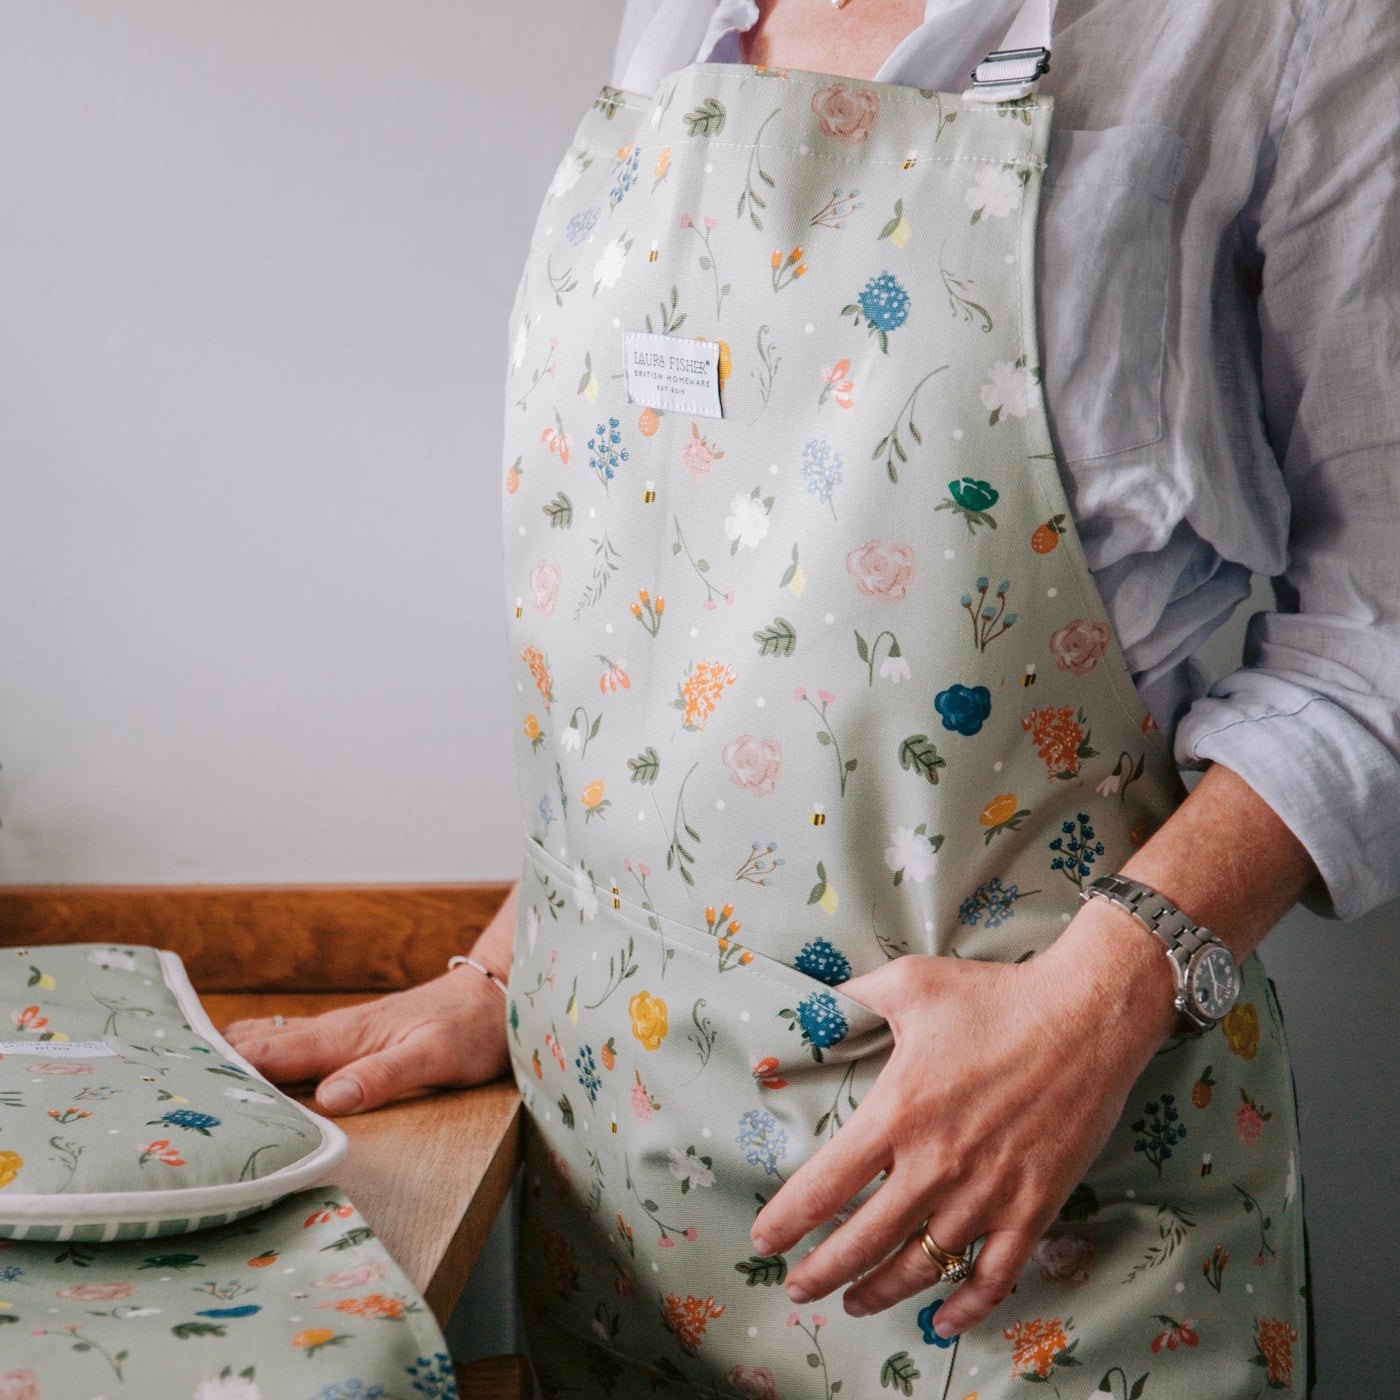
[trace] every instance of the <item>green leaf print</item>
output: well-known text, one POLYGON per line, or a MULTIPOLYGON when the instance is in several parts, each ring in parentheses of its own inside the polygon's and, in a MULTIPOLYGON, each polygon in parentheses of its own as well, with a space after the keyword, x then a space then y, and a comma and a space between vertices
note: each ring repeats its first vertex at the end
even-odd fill
POLYGON ((556 494, 553 500, 543 506, 542 510, 548 518, 550 527, 556 529, 565 529, 572 528, 574 509, 571 499, 562 490, 556 494))
POLYGON ((593 106, 602 112, 606 119, 611 120, 615 115, 619 107, 625 105, 622 99, 622 92, 618 89, 604 84, 598 96, 594 101, 593 106))
POLYGON ((354 1248, 375 1237, 373 1230, 365 1226, 351 1228, 330 1244, 324 1247, 318 1252, 343 1251, 354 1248))
POLYGON ((778 617, 766 627, 753 633, 754 640, 758 642, 760 656, 790 657, 794 654, 797 643, 797 635, 794 626, 786 618, 778 617))
POLYGON ((708 97, 697 107, 684 115, 683 119, 687 125, 691 136, 707 137, 721 134, 726 120, 726 109, 715 97, 708 97))
MULTIPOLYGON (((664 300, 660 303, 660 333, 675 333, 684 322, 688 313, 682 311, 677 315, 678 301, 678 287, 674 283, 671 288, 669 304, 664 300)), ((648 332, 656 333, 650 312, 644 317, 648 332)), ((702 259, 702 266, 706 265, 702 259)))
POLYGON ((747 1287, 782 1285, 787 1273, 787 1262, 785 1256, 757 1256, 751 1255, 748 1260, 739 1262, 734 1265, 735 1269, 745 1276, 745 1282, 747 1287))
POLYGON ((172 1326, 171 1331, 174 1336, 179 1339, 188 1339, 198 1337, 226 1337, 227 1329, 226 1325, 199 1321, 189 1321, 172 1326))
POLYGON ((561 1096, 557 1103, 561 1116, 561 1120, 566 1128, 572 1130, 575 1124, 574 1110, 566 1094, 561 1096))
POLYGON ((758 211, 767 207, 765 200, 753 181, 755 175, 770 188, 776 188, 776 182, 773 176, 761 166, 760 148, 763 132, 767 125, 783 109, 775 108, 759 126, 750 151, 744 191, 739 196, 736 209, 736 217, 741 218, 747 213, 754 227, 761 230, 764 225, 758 211))
POLYGON ((939 754, 935 745, 926 734, 915 734, 903 740, 899 749, 899 761, 903 770, 919 772, 934 786, 939 783, 939 769, 946 767, 946 761, 939 754))
POLYGON ((913 1382, 919 1378, 921 1374, 906 1351, 900 1351, 887 1358, 881 1367, 880 1378, 882 1388, 894 1388, 907 1397, 913 1395, 913 1382))
POLYGON ((659 773, 659 756, 653 747, 648 746, 643 753, 627 760, 631 782, 649 785, 656 783, 659 773))
POLYGON ((958 278, 940 265, 940 275, 948 296, 951 313, 956 320, 959 316, 965 323, 978 324, 983 333, 991 333, 994 327, 993 319, 987 309, 967 295, 975 285, 971 279, 958 278))
POLYGON ((907 464, 910 459, 900 437, 901 426, 905 427, 915 444, 922 445, 923 439, 922 434, 914 418, 917 397, 924 385, 936 375, 948 369, 948 365, 942 365, 924 374, 916 383, 900 407, 890 431, 876 445, 871 454, 872 459, 878 459, 883 455, 888 476, 891 482, 898 483, 899 475, 895 460, 907 464))

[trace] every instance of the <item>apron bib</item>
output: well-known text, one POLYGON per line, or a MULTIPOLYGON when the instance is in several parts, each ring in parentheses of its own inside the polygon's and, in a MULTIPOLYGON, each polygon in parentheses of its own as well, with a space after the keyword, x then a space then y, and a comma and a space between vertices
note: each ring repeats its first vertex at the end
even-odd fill
POLYGON ((665 75, 653 95, 604 87, 558 168, 536 225, 513 309, 506 401, 506 567, 515 740, 527 841, 508 1015, 514 1070, 533 1121, 522 1204, 522 1297, 544 1395, 718 1395, 790 1400, 884 1393, 990 1400, 1038 1379, 1072 1396, 1227 1397, 1303 1393, 1303 1257, 1292 1086, 1277 1008, 1257 958, 1245 961, 1242 1003, 1220 1035, 1163 1046, 1101 1156, 1005 1303, 973 1333, 945 1344, 929 1321, 943 1288, 869 1319, 847 1318, 837 1297, 795 1311, 782 1288, 789 1259, 754 1257, 747 1231, 784 1179, 849 1120, 891 1047, 882 1018, 840 991, 843 980, 910 952, 1015 962, 1045 950, 1070 920, 1086 881, 1116 870, 1182 798, 1176 767, 1138 698, 1077 539, 1051 446, 1037 366, 1034 238, 1052 107, 1043 96, 1004 103, 794 70, 697 62, 665 75))

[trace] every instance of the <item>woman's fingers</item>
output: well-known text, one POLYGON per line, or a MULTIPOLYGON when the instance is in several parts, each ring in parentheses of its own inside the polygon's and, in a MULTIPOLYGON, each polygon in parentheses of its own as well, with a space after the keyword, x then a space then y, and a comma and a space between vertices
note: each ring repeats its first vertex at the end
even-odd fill
POLYGON ((397 1044, 357 1059, 321 1083, 316 1094, 317 1106, 330 1115, 343 1115, 376 1108, 390 1100, 418 1089, 448 1085, 461 1077, 450 1039, 441 1035, 439 1027, 429 1024, 417 1028, 397 1044))
POLYGON ((271 1019, 243 1021, 227 1026, 223 1032, 231 1044, 263 1074, 275 1083, 291 1083, 319 1078, 337 1069, 368 1048, 363 1042, 368 1013, 360 1008, 345 1008, 322 1016, 290 1020, 278 1027, 271 1019))
MULTIPOLYGON (((926 1221, 916 1218, 911 1220, 907 1208, 903 1232, 907 1242, 882 1265, 847 1290, 843 1301, 847 1312, 857 1316, 882 1311, 932 1287, 941 1281, 941 1273, 920 1242, 926 1221)), ((953 1215, 945 1211, 930 1219, 926 1224, 934 1241, 949 1254, 960 1254, 978 1234, 978 1222, 969 1214, 953 1215)))
POLYGON ((962 1333, 984 1320, 1010 1293, 1015 1286, 1039 1235, 1019 1230, 1000 1230, 991 1232, 976 1259, 972 1276, 952 1293, 939 1310, 935 1322, 935 1330, 946 1337, 962 1333))

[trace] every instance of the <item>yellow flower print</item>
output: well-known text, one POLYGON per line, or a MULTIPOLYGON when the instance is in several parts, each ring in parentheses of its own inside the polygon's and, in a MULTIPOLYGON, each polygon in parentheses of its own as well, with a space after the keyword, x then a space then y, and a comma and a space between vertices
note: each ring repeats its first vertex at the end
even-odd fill
POLYGON ((307 1356, 312 1355, 321 1348, 342 1343, 351 1339, 347 1334, 336 1334, 331 1328, 319 1327, 304 1329, 292 1337, 291 1344, 295 1347, 304 1348, 307 1356))
POLYGON ((628 1008, 632 1021, 632 1030, 635 1037, 646 1050, 657 1050, 668 1032, 667 1010, 665 1002, 644 990, 636 994, 630 999, 628 1008))
POLYGON ((979 824, 985 828, 984 844, 990 845, 993 838, 1006 830, 1014 830, 1029 813, 1029 809, 1019 809, 1016 793, 1005 793, 992 798, 983 809, 978 818, 979 824))
POLYGON ((0 1152, 0 1188, 6 1187, 13 1181, 24 1164, 24 1159, 14 1151, 6 1150, 0 1152))
POLYGON ((1256 1056, 1261 1034, 1261 1028, 1257 1010, 1252 1003, 1238 1003, 1226 1016, 1221 1024, 1230 1052, 1250 1061, 1256 1056))
POLYGON ((526 737, 533 741, 539 737, 540 729, 537 717, 533 712, 526 716, 524 723, 524 730, 526 737))
MULTIPOLYGON (((723 388, 732 371, 732 359, 730 347, 727 341, 718 339, 719 351, 718 370, 720 387, 723 388)), ((696 339, 700 341, 706 341, 707 337, 697 335, 696 339)))
POLYGON ((661 150, 654 164, 653 175, 658 180, 664 178, 669 168, 672 147, 668 145, 661 150))
POLYGON ((593 780, 584 787, 581 796, 582 805, 591 809, 598 806, 604 795, 605 785, 602 780, 593 780))
POLYGON ((738 677, 726 663, 702 661, 695 664, 679 688, 680 696, 673 704, 684 712, 684 727, 702 733, 708 718, 713 712, 726 687, 734 684, 738 677))

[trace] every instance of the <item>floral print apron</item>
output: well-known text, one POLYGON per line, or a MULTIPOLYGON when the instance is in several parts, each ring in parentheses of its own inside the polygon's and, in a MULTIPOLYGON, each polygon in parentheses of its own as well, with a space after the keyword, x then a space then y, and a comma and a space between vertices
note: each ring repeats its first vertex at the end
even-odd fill
POLYGON ((892 1043, 882 1019, 840 990, 845 979, 908 953, 1015 961, 1043 952, 1069 922, 1086 881, 1115 870, 1177 804, 1183 791, 1167 750, 1137 696, 1076 537, 1050 441, 1038 370, 1034 246, 1052 103, 1040 96, 994 106, 909 87, 741 65, 695 63, 666 75, 654 96, 605 87, 583 119, 541 208, 510 319, 504 511, 515 741, 528 842, 507 1012, 514 1069, 533 1122, 521 1212, 522 1295, 545 1396, 729 1396, 781 1400, 886 1394, 972 1400, 1028 1394, 1194 1400, 1304 1392, 1304 1265, 1292 1086, 1277 1005, 1257 958, 1245 961, 1242 1001, 1220 1032, 1166 1044, 1137 1086, 1122 1120, 1006 1301, 974 1332, 945 1342, 930 1321, 946 1287, 865 1320, 846 1317, 838 1297, 795 1310, 782 1287, 790 1259, 753 1254, 750 1223, 795 1168, 848 1123, 892 1043), (646 405, 627 394, 624 349, 629 331, 717 362, 721 416, 646 405))

